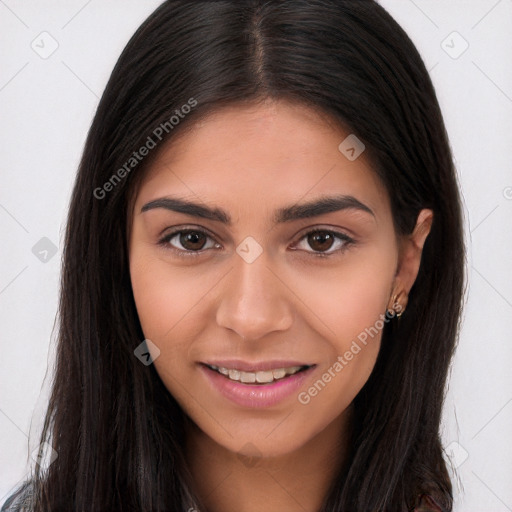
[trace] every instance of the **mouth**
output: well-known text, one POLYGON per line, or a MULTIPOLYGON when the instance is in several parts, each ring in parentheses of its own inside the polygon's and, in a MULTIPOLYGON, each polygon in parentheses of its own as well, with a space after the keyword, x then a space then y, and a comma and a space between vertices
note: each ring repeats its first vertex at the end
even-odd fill
POLYGON ((236 406, 253 410, 277 407, 282 403, 292 398, 312 378, 316 370, 317 364, 307 365, 297 361, 269 361, 257 363, 250 363, 239 360, 231 361, 212 361, 199 363, 200 370, 209 388, 214 391, 215 395, 219 394, 236 406))
POLYGON ((244 384, 252 384, 258 386, 263 386, 272 384, 276 382, 284 380, 294 375, 307 370, 314 365, 291 366, 265 370, 255 371, 245 371, 235 368, 228 368, 226 367, 203 363, 203 365, 232 381, 244 384))

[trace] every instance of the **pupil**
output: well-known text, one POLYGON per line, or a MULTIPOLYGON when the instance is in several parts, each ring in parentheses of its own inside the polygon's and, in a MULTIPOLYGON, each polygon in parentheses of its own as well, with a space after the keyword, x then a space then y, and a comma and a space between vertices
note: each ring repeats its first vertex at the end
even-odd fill
POLYGON ((180 242, 183 247, 190 249, 201 249, 204 245, 204 237, 201 233, 193 232, 187 232, 182 234, 180 238, 180 242), (199 243, 200 246, 194 245, 199 243), (201 245, 201 237, 203 242, 201 245), (190 248, 190 243, 192 245, 190 248), (189 244, 189 246, 186 245, 189 244))
POLYGON ((332 245, 333 241, 333 237, 330 233, 326 232, 318 232, 310 236, 310 245, 313 249, 318 251, 325 250, 329 249, 332 245), (327 241, 327 244, 324 243, 327 241))

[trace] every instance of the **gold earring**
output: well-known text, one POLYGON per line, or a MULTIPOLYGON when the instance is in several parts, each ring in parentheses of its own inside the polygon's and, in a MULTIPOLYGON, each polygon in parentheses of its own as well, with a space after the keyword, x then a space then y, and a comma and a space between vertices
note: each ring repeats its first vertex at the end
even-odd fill
POLYGON ((392 318, 393 317, 396 315, 395 307, 394 307, 396 300, 396 295, 393 295, 390 302, 391 302, 391 304, 390 306, 388 302, 387 313, 387 315, 392 318))
POLYGON ((395 293, 392 298, 392 308, 387 310, 390 311, 390 316, 393 315, 397 317, 398 318, 400 318, 405 311, 405 308, 402 308, 402 307, 397 301, 398 296, 395 293), (400 311, 397 312, 397 306, 399 306, 400 311))

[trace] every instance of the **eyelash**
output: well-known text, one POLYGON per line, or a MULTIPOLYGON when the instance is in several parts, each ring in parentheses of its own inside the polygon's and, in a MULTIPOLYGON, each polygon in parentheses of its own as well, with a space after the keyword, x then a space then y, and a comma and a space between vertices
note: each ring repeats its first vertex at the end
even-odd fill
MULTIPOLYGON (((213 240, 213 237, 207 232, 201 229, 195 228, 182 228, 162 237, 157 244, 167 250, 173 251, 180 257, 197 257, 203 254, 207 249, 202 249, 198 251, 194 251, 182 249, 178 249, 174 247, 170 246, 169 242, 177 235, 184 233, 198 233, 204 235, 213 240)), ((316 228, 304 233, 299 240, 299 242, 306 238, 310 235, 316 233, 327 233, 344 242, 342 247, 331 252, 311 251, 304 251, 315 257, 325 258, 340 254, 356 243, 354 239, 343 233, 326 229, 316 228)))

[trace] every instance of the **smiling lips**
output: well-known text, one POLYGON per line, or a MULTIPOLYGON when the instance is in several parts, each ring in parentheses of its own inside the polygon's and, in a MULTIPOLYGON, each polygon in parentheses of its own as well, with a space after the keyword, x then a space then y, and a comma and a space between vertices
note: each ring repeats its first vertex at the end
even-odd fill
POLYGON ((230 369, 213 365, 207 365, 212 369, 225 376, 231 380, 243 383, 262 383, 260 384, 270 383, 282 379, 286 376, 295 374, 304 369, 310 368, 306 365, 302 366, 296 366, 285 368, 280 368, 272 370, 253 372, 248 372, 235 369, 230 369))
POLYGON ((252 409, 258 409, 278 406, 281 402, 297 393, 306 381, 311 378, 317 364, 308 365, 295 361, 274 361, 252 364, 241 361, 228 361, 212 361, 199 363, 200 370, 211 388, 237 406, 252 409))
POLYGON ((307 369, 311 366, 297 361, 290 361, 278 360, 255 363, 250 363, 240 360, 235 360, 231 361, 211 361, 202 364, 224 376, 231 381, 238 382, 245 384, 269 384, 285 378, 307 369))

